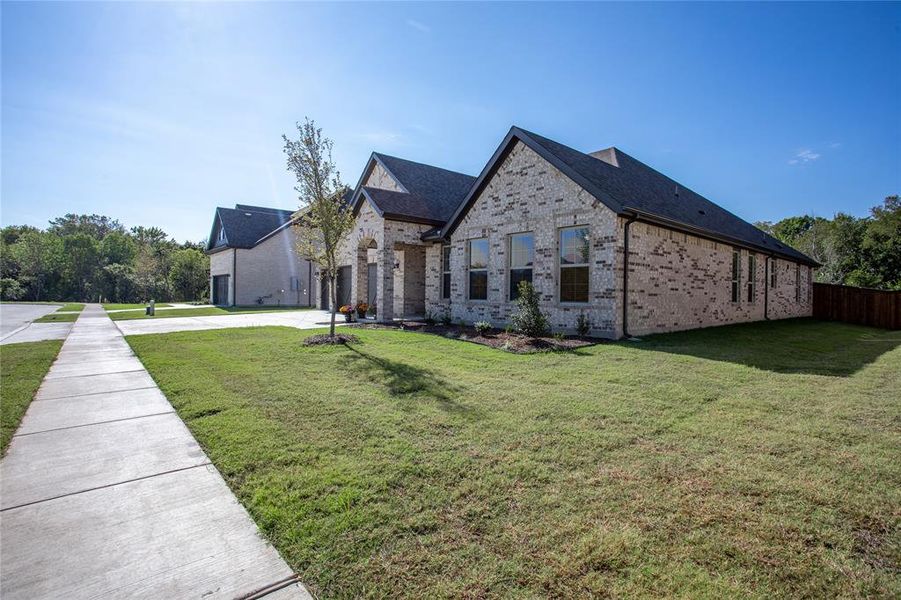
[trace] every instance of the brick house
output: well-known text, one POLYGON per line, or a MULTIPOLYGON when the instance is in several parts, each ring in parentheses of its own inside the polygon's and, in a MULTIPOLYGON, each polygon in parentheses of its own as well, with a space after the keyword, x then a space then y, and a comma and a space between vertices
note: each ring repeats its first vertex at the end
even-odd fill
MULTIPOLYGON (((376 305, 379 320, 449 314, 456 321, 489 321, 496 326, 506 323, 514 311, 517 281, 532 281, 555 331, 573 331, 580 314, 590 319, 593 335, 613 338, 768 319, 811 316, 811 285, 815 261, 618 149, 610 148, 587 154, 513 126, 477 178, 377 153, 372 154, 350 200, 358 224, 342 246, 342 268, 338 283, 339 303, 363 301, 376 305)), ((318 306, 326 306, 323 286, 313 279, 318 306)))
POLYGON ((223 306, 260 304, 310 306, 314 304, 311 292, 316 271, 314 265, 295 254, 296 232, 292 226, 293 211, 238 204, 234 209, 222 207, 217 208, 205 251, 210 257, 210 303, 223 306))

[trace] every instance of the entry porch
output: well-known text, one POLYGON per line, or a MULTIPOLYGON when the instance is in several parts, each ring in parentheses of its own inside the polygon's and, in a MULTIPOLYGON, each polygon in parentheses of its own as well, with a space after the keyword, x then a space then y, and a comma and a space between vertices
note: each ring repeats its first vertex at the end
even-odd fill
MULTIPOLYGON (((375 319, 380 322, 388 322, 398 319, 422 319, 425 311, 426 245, 395 242, 388 247, 381 247, 374 237, 360 238, 350 264, 340 267, 337 282, 337 297, 338 307, 349 304, 356 305, 363 301, 375 309, 375 319)), ((327 284, 321 286, 320 307, 330 307, 327 284)))

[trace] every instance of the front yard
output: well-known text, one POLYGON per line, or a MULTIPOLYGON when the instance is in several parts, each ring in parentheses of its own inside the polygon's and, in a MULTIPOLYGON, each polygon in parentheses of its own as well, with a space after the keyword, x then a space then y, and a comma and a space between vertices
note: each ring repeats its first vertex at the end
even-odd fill
POLYGON ((755 597, 898 596, 901 592, 901 401, 901 333, 801 320, 738 326, 658 336, 639 342, 607 343, 563 353, 521 355, 420 333, 357 329, 361 343, 350 347, 303 347, 301 341, 312 332, 283 328, 238 329, 136 336, 127 339, 260 527, 306 584, 323 597, 755 597))

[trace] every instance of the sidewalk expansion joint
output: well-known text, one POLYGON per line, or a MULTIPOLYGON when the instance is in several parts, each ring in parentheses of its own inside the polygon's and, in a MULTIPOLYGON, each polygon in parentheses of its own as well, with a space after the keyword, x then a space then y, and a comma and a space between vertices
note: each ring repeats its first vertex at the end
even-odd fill
POLYGON ((21 437, 60 431, 77 428, 80 428, 106 424, 133 420, 165 415, 174 414, 174 410, 169 411, 121 418, 69 426, 54 428, 38 431, 16 434, 11 437, 21 437))
POLYGON ((54 378, 50 372, 44 380, 51 381, 66 379, 81 378, 114 375, 125 373, 142 372, 147 370, 142 367, 138 369, 132 369, 120 371, 116 371, 107 373, 101 373, 77 375, 65 375, 54 378))
POLYGON ((129 388, 118 390, 114 390, 76 394, 61 396, 57 396, 49 398, 36 398, 31 402, 59 400, 62 400, 87 396, 105 394, 123 393, 149 389, 158 389, 156 385, 150 385, 152 386, 147 386, 135 388, 129 388))
POLYGON ((63 498, 117 486, 130 483, 144 480, 188 470, 212 465, 211 461, 207 461, 199 464, 161 472, 139 477, 94 487, 55 496, 0 509, 0 513, 44 503, 63 498))

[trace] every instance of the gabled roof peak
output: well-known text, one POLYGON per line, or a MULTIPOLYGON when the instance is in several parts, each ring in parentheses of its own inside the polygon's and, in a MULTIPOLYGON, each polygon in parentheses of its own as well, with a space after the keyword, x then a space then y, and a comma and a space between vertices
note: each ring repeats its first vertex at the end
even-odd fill
POLYGON ((373 152, 354 193, 353 205, 355 213, 359 209, 364 197, 368 199, 382 217, 398 220, 432 224, 444 223, 450 217, 470 188, 475 178, 458 172, 377 152, 373 152), (395 191, 366 186, 365 182, 371 171, 373 161, 381 165, 398 184, 401 190, 395 191))
POLYGON ((611 147, 593 152, 589 153, 589 155, 615 167, 619 167, 618 152, 619 152, 613 145, 611 147))

